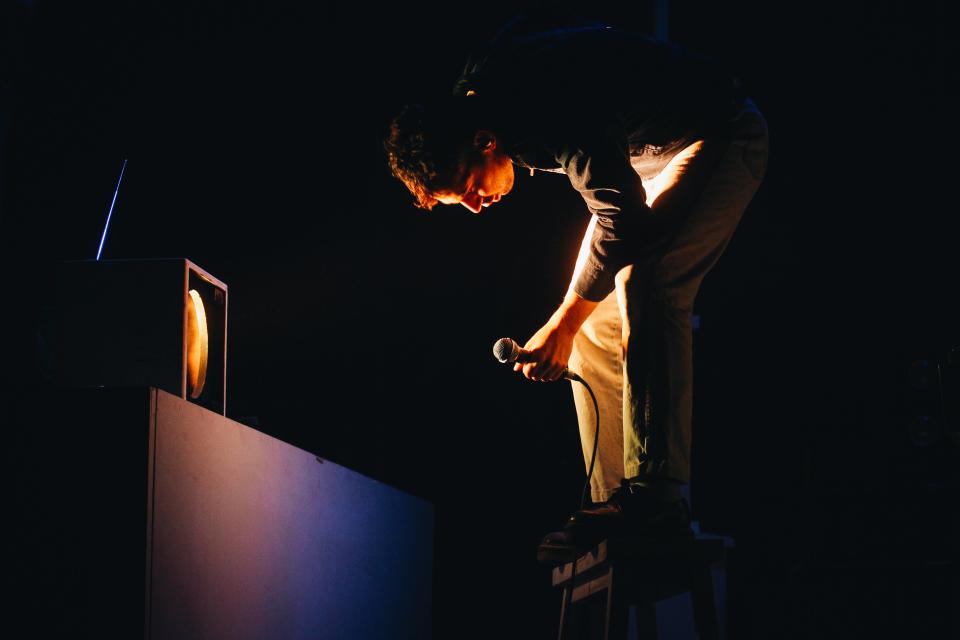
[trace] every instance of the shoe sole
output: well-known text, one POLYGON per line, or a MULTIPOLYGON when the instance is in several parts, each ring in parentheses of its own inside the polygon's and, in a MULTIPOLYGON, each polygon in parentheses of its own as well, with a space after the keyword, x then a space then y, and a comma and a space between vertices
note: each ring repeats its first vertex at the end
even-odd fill
POLYGON ((539 564, 552 567, 572 562, 586 551, 579 550, 574 547, 566 546, 541 544, 537 550, 537 560, 539 564))
POLYGON ((603 540, 615 539, 619 541, 630 540, 631 546, 660 545, 690 541, 694 540, 694 534, 688 523, 684 528, 669 530, 638 532, 629 532, 625 534, 605 536, 582 545, 564 545, 549 543, 541 543, 537 550, 537 560, 541 565, 555 566, 572 562, 581 556, 596 548, 603 540))

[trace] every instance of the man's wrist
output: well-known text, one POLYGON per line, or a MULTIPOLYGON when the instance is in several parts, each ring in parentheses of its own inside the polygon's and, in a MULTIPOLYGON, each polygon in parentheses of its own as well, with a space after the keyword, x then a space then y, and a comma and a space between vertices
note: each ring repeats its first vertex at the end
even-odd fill
POLYGON ((599 303, 582 298, 574 292, 568 292, 560 306, 551 317, 550 324, 558 331, 571 335, 575 334, 583 323, 599 303))

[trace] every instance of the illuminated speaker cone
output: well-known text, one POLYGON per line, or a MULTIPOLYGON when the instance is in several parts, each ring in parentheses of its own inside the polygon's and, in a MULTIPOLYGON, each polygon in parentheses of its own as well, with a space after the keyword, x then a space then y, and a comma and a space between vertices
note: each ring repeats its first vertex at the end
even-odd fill
POLYGON ((187 363, 188 391, 190 398, 197 399, 202 394, 206 378, 208 359, 208 334, 205 309, 200 294, 196 290, 190 289, 187 303, 187 363))

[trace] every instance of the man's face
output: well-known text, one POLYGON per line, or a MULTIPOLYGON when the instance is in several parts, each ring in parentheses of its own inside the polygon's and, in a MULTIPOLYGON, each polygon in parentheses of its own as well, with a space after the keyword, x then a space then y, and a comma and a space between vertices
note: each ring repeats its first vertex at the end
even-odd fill
POLYGON ((496 148, 495 138, 481 139, 483 145, 479 151, 479 155, 465 169, 462 181, 462 188, 456 191, 445 191, 434 194, 438 201, 444 204, 461 204, 473 213, 480 213, 482 209, 498 201, 511 190, 514 182, 514 173, 512 161, 507 155, 496 148))

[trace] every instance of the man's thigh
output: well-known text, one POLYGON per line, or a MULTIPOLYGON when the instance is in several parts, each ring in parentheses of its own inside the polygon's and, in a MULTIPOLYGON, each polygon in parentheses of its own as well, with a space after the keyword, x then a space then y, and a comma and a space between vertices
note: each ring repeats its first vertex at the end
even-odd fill
POLYGON ((746 208, 761 183, 756 171, 748 162, 743 140, 709 139, 697 141, 679 153, 651 183, 647 198, 654 215, 673 222, 669 231, 652 252, 639 254, 636 262, 619 275, 620 284, 630 296, 650 296, 679 308, 691 310, 702 279, 714 265, 727 246, 746 208))

